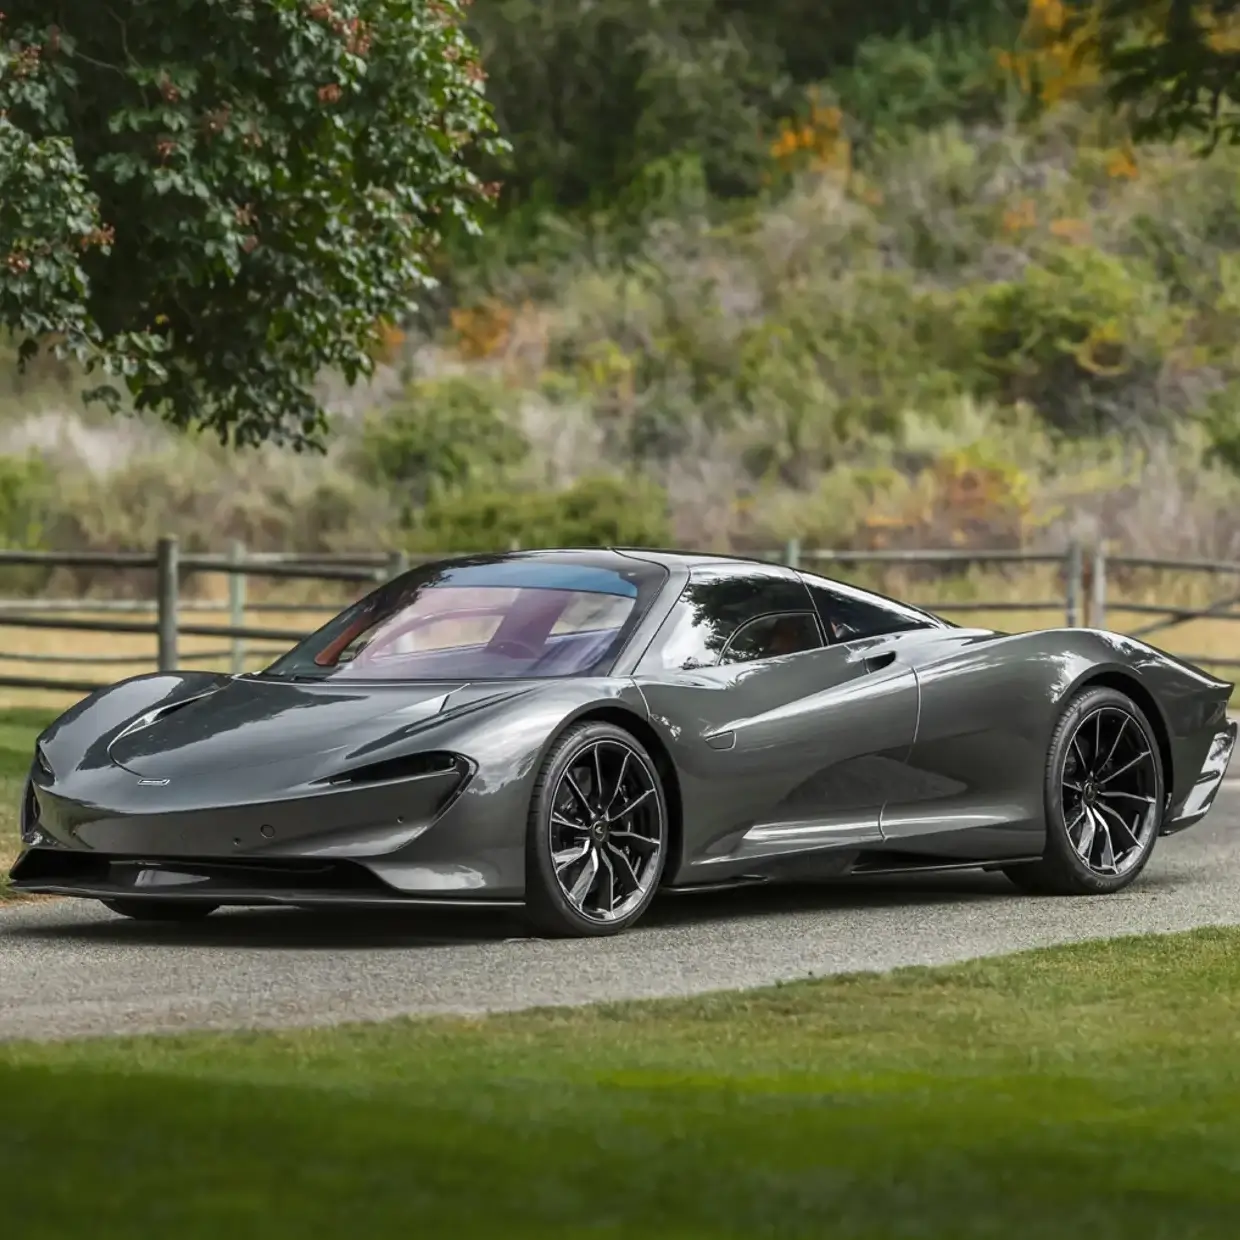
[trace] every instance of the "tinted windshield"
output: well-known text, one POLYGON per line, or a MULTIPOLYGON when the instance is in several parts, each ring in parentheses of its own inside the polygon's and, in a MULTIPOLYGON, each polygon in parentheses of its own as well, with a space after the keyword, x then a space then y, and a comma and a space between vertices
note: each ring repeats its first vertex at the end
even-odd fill
POLYGON ((572 557, 490 560, 420 568, 371 593, 278 660, 264 674, 269 676, 343 680, 439 680, 582 676, 605 672, 667 576, 661 567, 604 553, 583 555, 572 557))

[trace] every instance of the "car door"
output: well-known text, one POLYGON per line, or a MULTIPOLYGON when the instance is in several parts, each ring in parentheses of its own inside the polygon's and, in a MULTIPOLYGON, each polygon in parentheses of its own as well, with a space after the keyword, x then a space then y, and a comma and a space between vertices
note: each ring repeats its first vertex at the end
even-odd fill
POLYGON ((891 634, 878 634, 845 642, 829 642, 811 592, 799 575, 785 568, 749 566, 696 570, 636 668, 635 678, 678 769, 683 812, 686 863, 689 870, 725 869, 751 859, 880 840, 880 813, 895 770, 902 769, 917 728, 917 682, 912 670, 900 663, 891 634))

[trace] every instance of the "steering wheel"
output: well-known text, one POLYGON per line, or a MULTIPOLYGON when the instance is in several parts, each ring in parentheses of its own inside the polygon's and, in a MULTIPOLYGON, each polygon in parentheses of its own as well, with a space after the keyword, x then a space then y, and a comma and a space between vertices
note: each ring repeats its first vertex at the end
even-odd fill
POLYGON ((487 650, 506 657, 517 658, 536 659, 541 657, 542 651, 517 640, 511 639, 505 639, 497 642, 493 642, 488 645, 487 650))

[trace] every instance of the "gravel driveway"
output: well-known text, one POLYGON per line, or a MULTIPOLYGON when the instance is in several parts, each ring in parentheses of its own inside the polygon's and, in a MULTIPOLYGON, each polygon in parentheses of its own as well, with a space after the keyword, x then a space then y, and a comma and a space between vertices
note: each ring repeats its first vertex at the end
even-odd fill
POLYGON ((314 1024, 416 1013, 460 1012, 689 993, 855 970, 944 962, 1075 940, 1240 922, 1240 780, 1229 781, 1207 821, 1179 837, 1160 841, 1146 873, 1124 894, 1085 900, 1021 897, 1001 876, 959 873, 822 888, 768 889, 663 899, 636 930, 599 942, 527 940, 518 922, 469 914, 329 915, 286 910, 226 912, 189 927, 154 927, 120 919, 91 904, 60 900, 0 910, 0 1039, 65 1037, 145 1031, 314 1024))

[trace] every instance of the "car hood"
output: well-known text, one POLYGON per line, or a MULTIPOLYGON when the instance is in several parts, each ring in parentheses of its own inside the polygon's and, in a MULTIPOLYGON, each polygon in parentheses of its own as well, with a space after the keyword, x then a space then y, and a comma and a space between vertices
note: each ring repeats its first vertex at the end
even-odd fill
POLYGON ((232 773, 264 766, 273 774, 292 763, 303 769, 331 764, 333 754, 343 763, 351 754, 416 727, 439 715, 450 695, 464 687, 461 682, 394 686, 343 687, 241 677, 200 695, 156 709, 124 726, 107 748, 111 761, 141 778, 160 781, 207 775, 226 787, 232 773))

